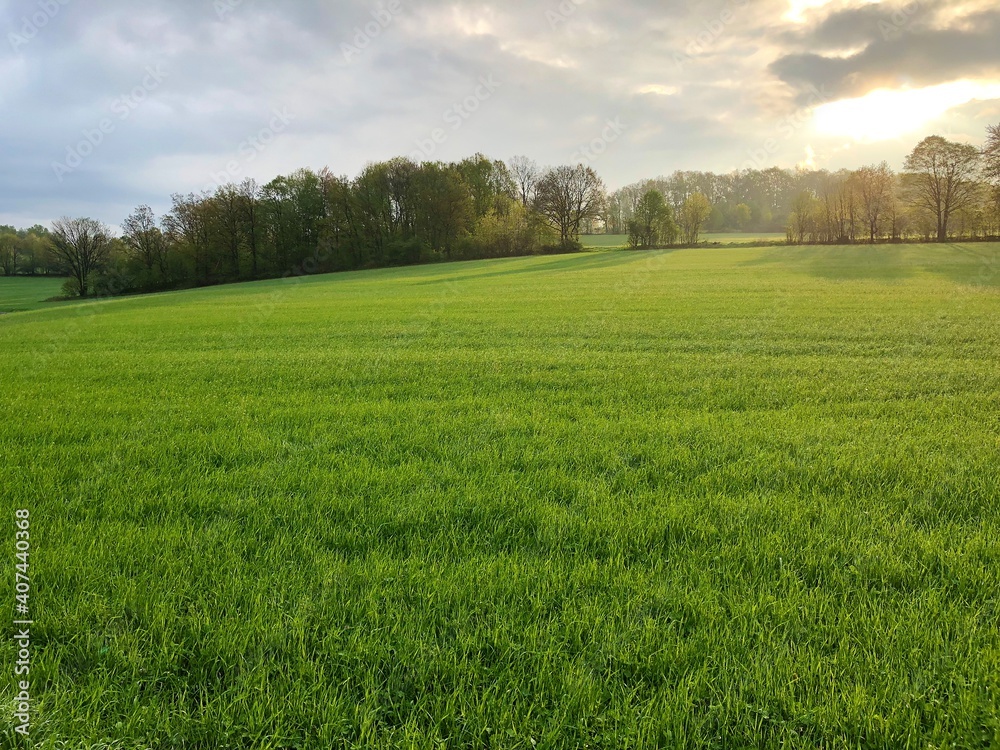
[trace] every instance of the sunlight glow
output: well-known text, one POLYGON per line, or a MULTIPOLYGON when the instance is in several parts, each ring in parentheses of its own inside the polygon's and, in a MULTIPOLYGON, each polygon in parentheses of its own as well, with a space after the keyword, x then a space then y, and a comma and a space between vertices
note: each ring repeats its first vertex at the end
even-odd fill
POLYGON ((662 96, 674 96, 680 93, 680 88, 673 86, 667 86, 659 84, 651 84, 637 88, 637 93, 641 95, 646 94, 650 94, 662 96))
POLYGON ((824 7, 828 5, 838 5, 842 7, 846 7, 870 4, 876 4, 882 2, 882 0, 855 0, 852 2, 845 0, 789 0, 789 9, 783 17, 785 21, 789 21, 795 23, 803 23, 805 20, 805 13, 811 10, 824 7))
POLYGON ((819 106, 814 113, 815 127, 818 133, 831 136, 847 136, 859 141, 871 142, 888 140, 919 131, 952 108, 977 100, 988 100, 1000 98, 1000 82, 964 80, 920 89, 904 90, 879 89, 859 98, 842 100, 819 106))

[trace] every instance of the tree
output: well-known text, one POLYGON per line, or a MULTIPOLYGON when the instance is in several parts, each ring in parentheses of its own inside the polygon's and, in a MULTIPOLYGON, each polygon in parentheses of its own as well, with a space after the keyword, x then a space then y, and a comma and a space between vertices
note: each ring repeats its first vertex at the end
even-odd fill
POLYGON ((937 239, 941 242, 947 241, 949 222, 953 214, 970 206, 977 198, 981 151, 974 146, 949 141, 939 136, 931 136, 922 141, 906 159, 904 181, 906 197, 911 206, 925 210, 936 219, 937 239))
POLYGON ((672 211, 661 192, 654 190, 650 190, 644 194, 637 204, 634 214, 634 218, 629 222, 629 243, 634 248, 650 248, 672 243, 676 240, 677 228, 672 211))
POLYGON ((537 210, 559 231, 561 243, 565 245, 578 240, 582 223, 586 220, 601 217, 605 199, 605 190, 603 182, 591 167, 580 164, 574 167, 565 166, 549 169, 538 182, 535 203, 537 210))
POLYGON ((41 268, 45 273, 49 272, 49 247, 48 232, 40 227, 34 227, 22 233, 18 240, 16 252, 17 252, 18 269, 20 273, 35 276, 41 268))
POLYGON ((5 276, 14 276, 17 271, 19 244, 19 238, 16 233, 9 231, 0 232, 0 269, 2 269, 5 276))
POLYGON ((515 156, 510 161, 508 167, 510 175, 515 184, 518 196, 525 208, 529 207, 534 202, 536 189, 540 176, 540 171, 536 162, 525 156, 515 156))
POLYGON ((207 283, 211 280, 212 260, 210 253, 210 231, 211 207, 205 195, 187 194, 173 194, 172 199, 172 209, 164 217, 162 222, 169 241, 177 250, 181 256, 186 256, 190 261, 193 281, 200 284, 207 283))
POLYGON ((69 219, 65 217, 53 223, 51 238, 54 253, 65 270, 71 275, 75 282, 76 293, 83 298, 88 294, 90 278, 92 274, 102 269, 108 260, 112 243, 111 230, 101 222, 88 218, 69 219))
POLYGON ((518 188, 504 162, 491 160, 480 153, 472 157, 452 165, 462 177, 472 194, 476 217, 484 217, 493 212, 499 212, 507 209, 512 199, 517 198, 518 188))
POLYGON ((807 238, 815 241, 820 233, 820 223, 819 218, 822 212, 823 204, 812 192, 807 190, 799 194, 793 204, 793 210, 789 217, 787 233, 789 241, 798 244, 803 244, 807 238))
POLYGON ((474 220, 474 202, 473 193, 455 166, 430 163, 424 163, 416 179, 416 227, 420 236, 435 250, 444 253, 445 257, 451 258, 458 241, 469 233, 474 220))
POLYGON ((243 226, 251 261, 251 274, 255 279, 258 275, 258 264, 260 233, 260 204, 261 190, 254 178, 247 178, 240 184, 239 189, 241 199, 243 226))
POLYGON ((988 127, 988 136, 986 145, 983 151, 984 170, 984 175, 987 179, 996 184, 1000 184, 1000 124, 988 127))
POLYGON ((882 226, 887 216, 891 212, 894 199, 894 174, 886 161, 878 165, 863 167, 855 173, 863 211, 869 236, 869 240, 873 245, 881 233, 882 226))
POLYGON ((702 227, 712 213, 712 205, 704 194, 697 192, 688 196, 682 205, 680 222, 685 242, 690 245, 694 245, 698 243, 702 227))
POLYGON ((127 218, 122 225, 123 234, 122 239, 128 255, 143 265, 147 271, 159 270, 162 274, 166 269, 166 244, 162 232, 157 226, 154 213, 148 205, 141 205, 127 218))
POLYGON ((752 219, 752 211, 749 205, 741 203, 734 208, 734 218, 737 228, 743 231, 747 231, 750 227, 752 219))

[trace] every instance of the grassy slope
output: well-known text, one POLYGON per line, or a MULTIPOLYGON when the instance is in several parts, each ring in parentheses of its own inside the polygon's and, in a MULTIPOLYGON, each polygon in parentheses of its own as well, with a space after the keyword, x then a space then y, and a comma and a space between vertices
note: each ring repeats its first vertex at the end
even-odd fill
MULTIPOLYGON (((29 506, 34 517, 36 747, 115 740, 129 748, 428 747, 604 747, 986 747, 1000 742, 998 435, 1000 246, 778 249, 596 254, 438 266, 229 287, 46 311, 0 319, 4 388, 0 390, 0 474, 5 512, 29 506)), ((4 639, 0 659, 10 665, 14 648, 4 639)), ((8 554, 1 574, 14 579, 8 554)))
POLYGON ((27 311, 54 306, 60 304, 45 301, 61 294, 62 286, 65 280, 60 278, 34 277, 0 277, 0 313, 27 311))

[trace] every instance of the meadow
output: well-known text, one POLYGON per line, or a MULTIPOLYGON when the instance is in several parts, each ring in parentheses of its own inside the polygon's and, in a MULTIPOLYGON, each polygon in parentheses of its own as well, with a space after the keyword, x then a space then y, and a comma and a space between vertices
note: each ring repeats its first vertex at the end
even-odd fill
MULTIPOLYGON (((0 680, 0 745, 51 750, 169 748, 983 748, 1000 746, 1000 315, 1000 244, 613 252, 451 264, 249 284, 57 307, 0 316, 0 481, 7 532, 1 575, 13 582, 13 512, 31 509, 34 738, 22 746, 12 728, 11 679, 0 680)), ((13 664, 14 644, 3 639, 0 662, 13 664)))
MULTIPOLYGON (((702 233, 700 242, 712 245, 744 245, 748 246, 763 245, 769 245, 786 242, 786 234, 722 232, 718 233, 702 233)), ((629 244, 627 235, 583 235, 580 239, 582 245, 588 249, 619 249, 626 248, 629 244)))
POLYGON ((0 277, 0 314, 28 311, 61 304, 50 300, 62 296, 62 289, 65 279, 49 277, 0 277))

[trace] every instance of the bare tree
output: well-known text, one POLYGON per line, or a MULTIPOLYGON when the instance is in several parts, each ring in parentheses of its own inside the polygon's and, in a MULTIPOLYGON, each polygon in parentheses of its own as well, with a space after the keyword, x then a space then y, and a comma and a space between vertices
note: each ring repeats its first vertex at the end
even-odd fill
POLYGON ((125 220, 122 226, 123 232, 122 239, 130 254, 144 265, 150 271, 157 267, 161 273, 166 271, 166 244, 162 232, 157 226, 154 213, 148 205, 141 205, 125 220))
POLYGON ((534 200, 536 189, 541 173, 536 162, 525 156, 515 156, 510 161, 508 167, 511 177, 514 181, 522 204, 526 207, 530 206, 534 200))
POLYGON ((574 167, 562 166, 548 170, 540 179, 537 186, 535 204, 538 210, 560 233, 560 241, 565 244, 578 239, 582 223, 586 220, 601 217, 605 199, 605 188, 603 182, 592 168, 581 164, 574 167))
POLYGON ((936 219, 937 239, 943 243, 948 237, 948 226, 952 215, 970 206, 979 197, 980 150, 973 146, 949 141, 939 136, 931 136, 922 141, 906 159, 904 181, 906 198, 913 207, 924 210, 936 219))
POLYGON ((986 145, 983 151, 984 169, 984 174, 987 179, 997 184, 1000 184, 1000 124, 988 127, 988 136, 986 145))
POLYGON ((112 238, 110 229, 101 222, 88 218, 69 219, 65 217, 53 223, 51 238, 54 253, 58 260, 76 281, 77 292, 82 298, 88 295, 90 275, 102 268, 107 261, 110 253, 112 238))
POLYGON ((864 167, 858 170, 855 174, 870 241, 874 245, 881 232, 882 226, 891 210, 894 197, 894 173, 886 161, 877 165, 864 167))

